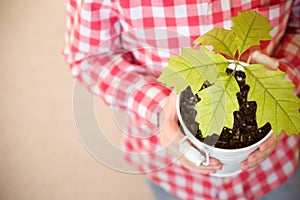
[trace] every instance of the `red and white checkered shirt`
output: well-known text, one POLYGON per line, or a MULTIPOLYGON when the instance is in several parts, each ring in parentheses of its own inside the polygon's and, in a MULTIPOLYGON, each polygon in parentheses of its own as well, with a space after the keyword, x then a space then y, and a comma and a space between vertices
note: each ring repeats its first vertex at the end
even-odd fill
POLYGON ((179 54, 180 47, 191 47, 193 40, 214 27, 223 27, 228 28, 232 26, 231 17, 237 15, 238 11, 255 10, 268 18, 270 23, 274 27, 271 33, 273 40, 269 42, 265 42, 259 47, 262 52, 281 60, 283 64, 278 67, 287 72, 287 76, 296 86, 299 93, 300 69, 300 1, 262 0, 253 1, 247 0, 226 0, 222 1, 204 0, 168 0, 164 1, 152 0, 70 0, 67 6, 67 22, 66 43, 63 53, 65 60, 71 67, 72 74, 93 93, 115 108, 126 111, 130 126, 128 126, 123 138, 123 146, 126 159, 141 172, 152 172, 144 174, 166 190, 182 199, 256 199, 282 184, 293 173, 298 162, 299 137, 295 135, 283 138, 274 151, 266 160, 253 170, 245 171, 234 177, 227 179, 194 173, 186 169, 163 149, 157 136, 158 132, 157 114, 161 109, 166 99, 170 93, 170 89, 157 82, 156 79, 167 64, 168 58, 173 55, 179 54))

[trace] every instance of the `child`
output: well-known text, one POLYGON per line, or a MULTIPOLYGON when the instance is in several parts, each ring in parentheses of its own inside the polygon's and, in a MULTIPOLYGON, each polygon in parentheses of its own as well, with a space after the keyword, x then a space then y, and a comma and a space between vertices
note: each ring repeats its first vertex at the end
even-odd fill
POLYGON ((171 55, 178 54, 180 47, 190 46, 193 40, 208 31, 213 27, 231 27, 231 17, 236 16, 239 11, 250 10, 255 10, 269 19, 270 24, 274 27, 271 33, 273 40, 264 43, 253 51, 249 52, 248 57, 243 61, 256 62, 266 62, 260 57, 267 57, 274 66, 287 72, 287 76, 297 87, 296 92, 299 92, 300 45, 300 1, 261 0, 257 1, 231 0, 220 1, 204 0, 168 0, 164 1, 150 0, 137 1, 133 0, 70 0, 67 9, 67 21, 66 44, 63 53, 66 61, 71 67, 72 74, 92 92, 114 108, 126 111, 129 120, 127 129, 123 139, 125 158, 151 181, 151 185, 158 186, 169 193, 181 199, 256 199, 275 189, 289 178, 297 168, 299 148, 299 137, 294 135, 289 137, 282 133, 277 139, 274 134, 265 142, 241 164, 243 172, 236 176, 228 178, 220 178, 209 175, 222 168, 221 163, 215 159, 211 159, 210 165, 197 167, 184 158, 178 159, 173 155, 178 155, 177 137, 182 137, 177 124, 174 103, 174 98, 170 89, 155 81, 171 55), (166 118, 164 124, 158 124, 158 116, 164 107, 166 118))

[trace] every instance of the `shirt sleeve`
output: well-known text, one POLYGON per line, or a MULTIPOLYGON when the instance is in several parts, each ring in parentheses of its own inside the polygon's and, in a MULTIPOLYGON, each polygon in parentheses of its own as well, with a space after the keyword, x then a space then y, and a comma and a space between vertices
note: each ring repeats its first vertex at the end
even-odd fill
POLYGON ((274 57, 278 59, 279 59, 279 69, 286 72, 287 74, 287 78, 295 84, 296 88, 295 94, 299 94, 300 92, 300 0, 297 0, 293 3, 291 15, 290 16, 287 30, 281 41, 277 52, 274 57))
POLYGON ((71 70, 74 77, 83 84, 92 92, 103 99, 106 103, 115 108, 126 111, 132 122, 142 124, 149 126, 157 125, 157 113, 161 110, 165 100, 169 94, 171 90, 156 81, 156 76, 148 70, 145 65, 141 65, 135 61, 132 53, 128 49, 123 49, 120 35, 122 31, 121 25, 118 17, 110 1, 84 0, 80 1, 70 0, 67 6, 67 29, 65 39, 66 43, 62 53, 66 62, 70 65, 71 70))

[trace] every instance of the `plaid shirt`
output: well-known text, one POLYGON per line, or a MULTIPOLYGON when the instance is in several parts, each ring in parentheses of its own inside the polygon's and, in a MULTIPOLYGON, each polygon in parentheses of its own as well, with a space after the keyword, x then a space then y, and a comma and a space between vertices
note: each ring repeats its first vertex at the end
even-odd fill
POLYGON ((137 1, 133 0, 70 0, 67 6, 67 20, 66 43, 63 53, 66 61, 71 67, 72 74, 93 93, 115 108, 125 110, 127 114, 128 126, 123 138, 123 146, 125 154, 125 158, 141 172, 152 172, 144 174, 165 189, 182 199, 256 199, 282 184, 293 173, 298 162, 299 137, 295 135, 283 138, 274 151, 266 160, 253 170, 245 171, 234 177, 229 178, 221 178, 194 173, 186 169, 174 158, 166 153, 159 141, 157 115, 171 91, 156 81, 162 69, 167 63, 169 56, 178 54, 181 47, 190 47, 194 39, 215 27, 232 27, 231 17, 237 15, 238 11, 255 10, 267 17, 274 28, 271 33, 273 40, 269 42, 265 42, 259 47, 262 52, 281 61, 280 69, 287 72, 287 76, 297 87, 296 91, 299 91, 300 51, 300 1, 262 0, 255 1, 243 0, 226 0, 222 1, 204 0, 168 0, 164 1, 150 0, 137 1))

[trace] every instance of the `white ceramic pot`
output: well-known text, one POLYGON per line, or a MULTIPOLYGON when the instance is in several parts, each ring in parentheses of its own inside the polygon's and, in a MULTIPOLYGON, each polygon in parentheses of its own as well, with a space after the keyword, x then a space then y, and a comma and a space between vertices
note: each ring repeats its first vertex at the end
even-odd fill
POLYGON ((209 165, 209 156, 217 159, 223 164, 223 168, 216 173, 211 175, 222 177, 234 176, 241 172, 240 167, 240 163, 245 160, 246 160, 249 154, 257 149, 272 133, 271 131, 262 139, 258 142, 250 146, 238 149, 226 149, 216 148, 203 143, 196 138, 188 129, 185 125, 183 121, 180 113, 179 102, 179 97, 177 100, 177 112, 178 118, 182 127, 184 131, 185 136, 180 142, 180 151, 192 162, 199 166, 200 164, 209 165), (193 146, 189 145, 193 143, 193 146))
POLYGON ((182 127, 184 131, 185 136, 180 142, 180 151, 192 162, 199 166, 201 164, 205 165, 209 165, 209 156, 217 159, 223 164, 223 168, 216 173, 211 175, 222 177, 235 176, 241 172, 240 167, 240 163, 245 160, 246 160, 249 154, 257 149, 272 133, 271 131, 262 139, 258 142, 250 146, 244 148, 236 149, 226 149, 216 148, 203 143, 196 138, 188 129, 185 125, 182 119, 179 105, 180 95, 178 95, 176 107, 178 118, 182 127))

